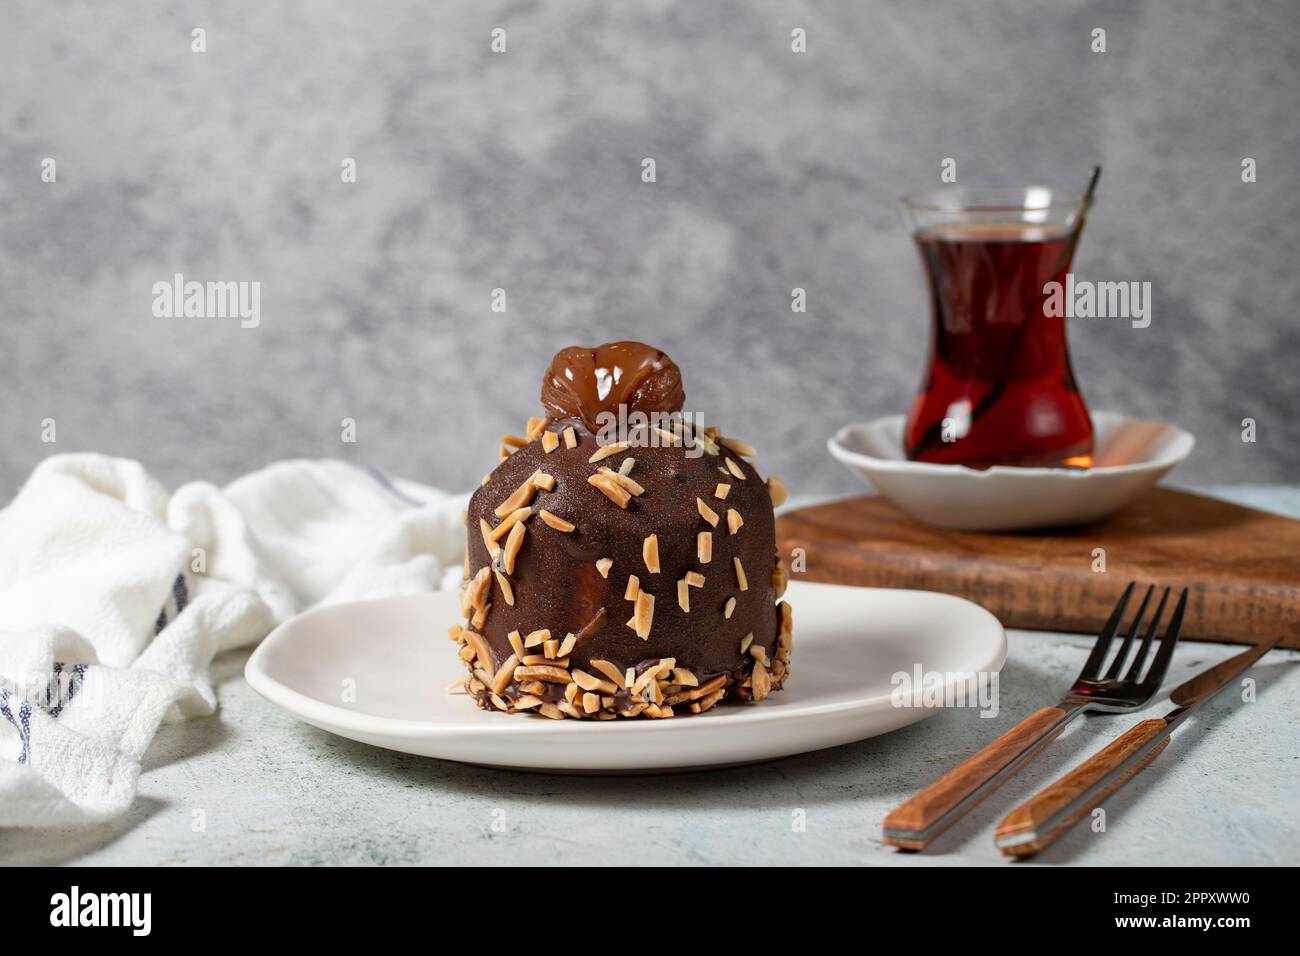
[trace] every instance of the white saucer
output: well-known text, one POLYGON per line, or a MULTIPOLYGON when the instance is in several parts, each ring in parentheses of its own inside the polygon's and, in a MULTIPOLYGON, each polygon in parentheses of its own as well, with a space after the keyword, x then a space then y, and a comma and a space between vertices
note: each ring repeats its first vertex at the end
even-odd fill
POLYGON ((660 720, 576 721, 482 711, 464 694, 447 694, 445 687, 465 672, 444 632, 460 616, 457 595, 445 592, 333 606, 310 611, 281 625, 257 648, 245 667, 246 678, 258 693, 308 723, 341 736, 398 751, 482 765, 550 771, 619 773, 694 768, 759 761, 844 744, 900 728, 932 714, 934 709, 894 706, 892 677, 896 672, 941 671, 949 688, 966 672, 998 672, 1006 656, 1003 627, 987 610, 962 599, 934 592, 874 589, 792 582, 786 595, 794 610, 794 649, 791 673, 784 690, 757 704, 724 704, 704 714, 660 720), (347 689, 355 689, 354 702, 344 701, 347 689))
POLYGON ((1130 419, 1113 412, 1093 412, 1096 466, 1087 469, 994 467, 983 470, 910 461, 904 458, 902 436, 905 416, 891 416, 844 427, 827 442, 832 455, 876 487, 880 494, 922 522, 940 527, 964 530, 1007 531, 1084 524, 1102 519, 1142 496, 1192 451, 1196 439, 1189 433, 1166 422, 1130 419))

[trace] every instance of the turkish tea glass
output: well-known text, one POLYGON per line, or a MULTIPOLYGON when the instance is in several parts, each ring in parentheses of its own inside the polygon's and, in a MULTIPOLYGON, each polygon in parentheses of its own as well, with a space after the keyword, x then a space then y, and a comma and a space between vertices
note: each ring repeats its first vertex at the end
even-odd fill
POLYGON ((1090 416, 1073 376, 1062 310, 1045 308, 1055 282, 1063 287, 1084 222, 1085 198, 1044 187, 1001 189, 956 188, 904 198, 903 205, 929 286, 932 322, 928 368, 906 419, 903 449, 910 460, 984 468, 992 465, 1086 467, 1092 463, 1093 435, 1090 416))

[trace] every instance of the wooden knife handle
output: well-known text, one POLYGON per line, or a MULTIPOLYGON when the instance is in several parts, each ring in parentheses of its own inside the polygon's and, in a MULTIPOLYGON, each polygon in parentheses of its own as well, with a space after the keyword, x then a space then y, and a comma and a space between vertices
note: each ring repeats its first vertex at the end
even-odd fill
POLYGON ((1058 735, 1072 716, 1060 707, 1045 707, 1031 715, 923 789, 887 815, 883 823, 883 843, 919 851, 1003 782, 998 775, 1016 761, 1026 762, 1058 735))
POLYGON ((1032 834, 1032 839, 1001 847, 1005 855, 1019 857, 1030 856, 1049 846, 1071 827, 1142 769, 1169 744, 1169 737, 1161 741, 1135 765, 1087 802, 1045 832, 1044 828, 1052 818, 1083 792, 1096 784, 1109 772, 1131 757, 1166 728, 1166 721, 1159 719, 1149 719, 1138 723, 1086 761, 1009 813, 995 829, 995 839, 1032 834))

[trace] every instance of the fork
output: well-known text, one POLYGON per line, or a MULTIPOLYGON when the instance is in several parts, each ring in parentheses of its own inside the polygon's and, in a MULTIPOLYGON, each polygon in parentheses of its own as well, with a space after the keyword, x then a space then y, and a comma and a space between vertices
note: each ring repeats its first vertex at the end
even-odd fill
POLYGON ((1074 683, 1058 705, 1040 709, 913 796, 886 816, 883 826, 882 842, 909 850, 921 850, 1052 742, 1072 720, 1085 712, 1122 713, 1138 710, 1152 699, 1165 676, 1180 632, 1188 594, 1184 588, 1149 670, 1142 674, 1171 591, 1166 587, 1130 667, 1123 669, 1144 619, 1156 586, 1150 585, 1111 665, 1102 672, 1136 585, 1130 582, 1115 606, 1074 683))

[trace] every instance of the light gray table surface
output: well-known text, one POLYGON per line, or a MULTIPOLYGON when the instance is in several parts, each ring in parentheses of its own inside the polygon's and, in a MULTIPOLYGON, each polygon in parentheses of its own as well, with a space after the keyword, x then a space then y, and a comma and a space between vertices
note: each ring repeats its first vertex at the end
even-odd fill
MULTIPOLYGON (((925 854, 902 854, 880 843, 881 819, 899 801, 1038 707, 1055 703, 1085 658, 1090 637, 1011 630, 998 717, 984 720, 972 709, 952 709, 895 733, 828 750, 742 768, 665 776, 577 777, 489 770, 381 750, 333 736, 298 721, 257 696, 241 678, 247 652, 227 653, 214 664, 221 706, 215 716, 163 727, 146 756, 139 794, 130 811, 115 822, 87 828, 0 831, 0 861, 10 864, 192 865, 197 864, 727 864, 1006 865, 993 846, 990 830, 1004 812, 1138 720, 1164 712, 1160 704, 1139 715, 1086 718, 925 854)), ((1177 732, 1169 748, 1131 784, 1107 801, 1106 833, 1079 826, 1037 861, 1102 865, 1300 864, 1300 652, 1273 651, 1252 670, 1258 699, 1244 704, 1234 688, 1204 706, 1177 732)), ((1166 688, 1241 650, 1240 646, 1188 642, 1176 657, 1166 688)), ((1300 488, 1237 487, 1217 491, 1244 503, 1300 515, 1300 488)))

